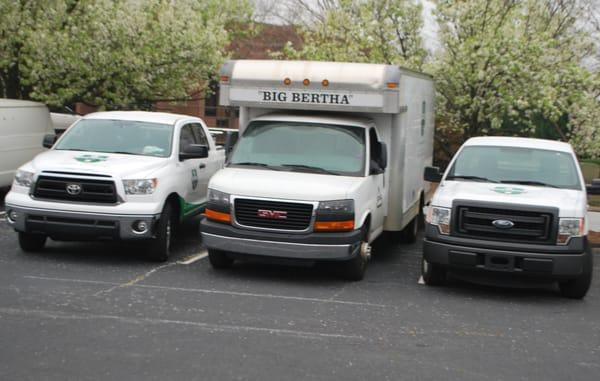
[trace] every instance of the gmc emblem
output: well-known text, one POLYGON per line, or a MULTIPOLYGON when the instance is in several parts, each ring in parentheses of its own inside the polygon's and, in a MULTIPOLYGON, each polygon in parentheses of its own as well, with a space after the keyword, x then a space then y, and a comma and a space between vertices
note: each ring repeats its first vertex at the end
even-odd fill
POLYGON ((257 215, 259 218, 276 219, 287 219, 287 212, 285 211, 268 210, 262 209, 258 209, 257 211, 257 215))

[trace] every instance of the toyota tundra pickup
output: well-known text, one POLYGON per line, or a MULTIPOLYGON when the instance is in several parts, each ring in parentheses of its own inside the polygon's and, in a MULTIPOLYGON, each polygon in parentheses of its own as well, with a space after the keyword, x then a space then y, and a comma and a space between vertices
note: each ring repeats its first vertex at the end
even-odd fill
POLYGON ((536 139, 497 137, 481 137, 468 140, 457 153, 443 176, 436 167, 425 168, 425 181, 441 182, 428 208, 422 265, 422 278, 427 285, 437 285, 445 280, 447 270, 478 272, 489 275, 503 273, 513 277, 529 276, 557 281, 562 295, 572 298, 583 298, 590 287, 593 269, 593 258, 587 238, 588 228, 586 223, 587 201, 585 184, 573 150, 568 143, 536 139))
POLYGON ((19 169, 5 201, 8 222, 18 232, 20 248, 24 251, 37 251, 43 248, 48 237, 54 240, 138 240, 147 244, 146 249, 154 260, 166 261, 170 250, 172 231, 180 221, 203 212, 206 202, 209 177, 224 166, 225 152, 216 146, 202 119, 180 115, 146 112, 101 112, 85 116, 69 128, 57 141, 54 135, 46 135, 43 145, 51 149, 39 155, 19 169))

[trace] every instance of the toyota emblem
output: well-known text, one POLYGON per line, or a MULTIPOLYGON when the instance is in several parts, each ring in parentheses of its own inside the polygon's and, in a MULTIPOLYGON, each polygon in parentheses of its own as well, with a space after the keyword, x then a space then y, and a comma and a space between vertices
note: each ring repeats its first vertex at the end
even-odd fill
POLYGON ((82 188, 80 184, 76 184, 72 183, 66 186, 66 190, 69 195, 71 195, 75 196, 80 194, 82 190, 82 188))

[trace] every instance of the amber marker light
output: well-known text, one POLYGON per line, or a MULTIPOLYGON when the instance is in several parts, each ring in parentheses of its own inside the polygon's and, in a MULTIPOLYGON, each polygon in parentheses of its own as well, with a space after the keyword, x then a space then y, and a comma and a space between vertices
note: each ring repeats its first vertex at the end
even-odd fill
POLYGON ((346 221, 316 221, 314 227, 314 231, 348 231, 354 229, 354 220, 348 220, 346 221))
POLYGON ((218 221, 219 222, 230 223, 231 221, 231 216, 229 213, 225 213, 216 211, 210 209, 206 209, 204 213, 204 216, 210 220, 218 221))
POLYGON ((387 88, 394 89, 398 88, 398 83, 394 82, 388 82, 387 84, 387 88))
POLYGON ((310 85, 310 81, 308 78, 303 80, 303 84, 306 86, 309 86, 310 85))
POLYGON ((291 83, 291 79, 289 78, 285 78, 283 82, 285 84, 283 85, 289 86, 291 83))
POLYGON ((329 86, 329 81, 326 79, 325 78, 322 82, 322 86, 327 87, 329 86))
POLYGON ((220 81, 224 83, 228 83, 229 81, 229 76, 220 76, 220 81))

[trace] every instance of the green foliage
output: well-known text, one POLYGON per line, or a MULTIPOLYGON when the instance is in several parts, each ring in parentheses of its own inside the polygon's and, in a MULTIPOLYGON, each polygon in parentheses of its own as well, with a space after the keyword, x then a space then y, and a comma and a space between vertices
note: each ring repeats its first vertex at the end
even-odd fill
POLYGON ((599 77, 585 68, 581 63, 594 47, 593 41, 587 33, 579 28, 579 21, 585 18, 580 1, 570 0, 551 1, 541 0, 439 0, 436 12, 443 48, 435 58, 430 68, 436 78, 439 97, 437 104, 440 132, 460 133, 464 139, 483 134, 500 134, 530 136, 538 134, 554 136, 562 140, 570 140, 581 154, 598 156, 600 137, 593 121, 600 117, 597 96, 600 85, 599 77))
POLYGON ((57 106, 81 101, 107 108, 146 108, 153 100, 163 98, 185 98, 214 75, 225 57, 225 49, 237 24, 249 22, 251 11, 247 1, 231 0, 167 0, 147 1, 125 0, 19 0, 0 0, 0 97, 33 99, 57 106))
POLYGON ((395 64, 412 68, 421 69, 427 52, 422 48, 420 32, 422 28, 422 6, 418 3, 408 0, 332 0, 320 3, 319 16, 303 27, 302 32, 304 44, 301 50, 289 45, 282 54, 287 58, 333 61, 369 62, 395 64))

